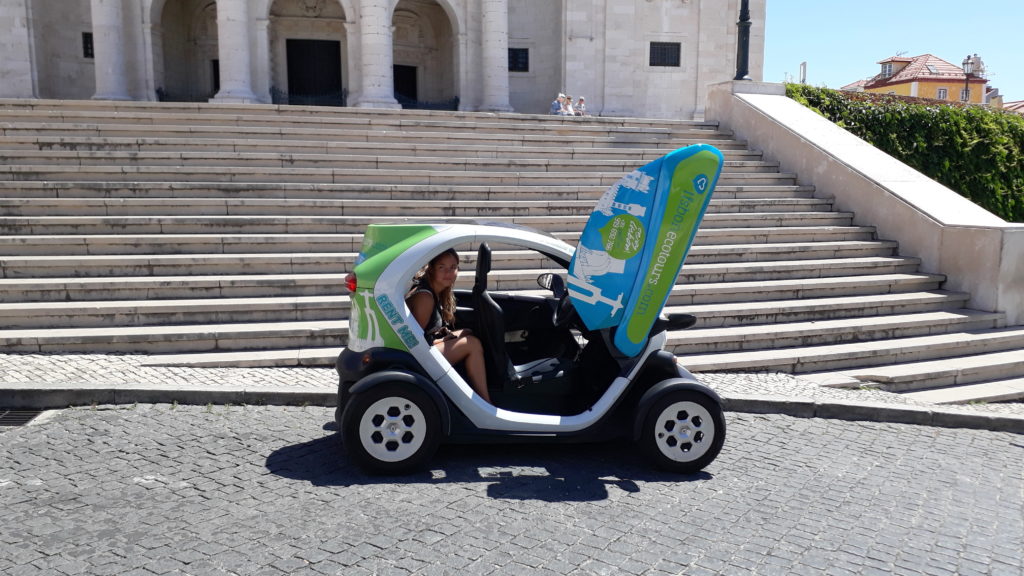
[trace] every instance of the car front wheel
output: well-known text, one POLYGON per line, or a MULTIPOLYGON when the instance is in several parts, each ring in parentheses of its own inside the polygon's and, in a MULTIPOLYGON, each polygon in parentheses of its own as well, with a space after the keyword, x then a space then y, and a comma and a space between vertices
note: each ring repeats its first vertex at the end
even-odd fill
POLYGON ((646 415, 639 441, 640 447, 647 457, 660 467, 673 472, 689 474, 698 472, 713 461, 721 450, 725 437, 725 424, 723 412, 719 403, 710 396, 691 390, 681 390, 668 393, 653 403, 646 415))
POLYGON ((342 415, 341 427, 343 443, 353 461, 367 472, 379 474, 398 474, 411 472, 423 466, 434 454, 440 442, 440 418, 433 400, 424 392, 412 386, 396 383, 385 383, 351 397, 342 415))

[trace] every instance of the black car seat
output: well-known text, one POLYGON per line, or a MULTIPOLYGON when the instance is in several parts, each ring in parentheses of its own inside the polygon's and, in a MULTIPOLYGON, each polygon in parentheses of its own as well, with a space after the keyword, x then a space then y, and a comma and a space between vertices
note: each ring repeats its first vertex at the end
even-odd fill
POLYGON ((505 324, 502 309, 493 299, 487 291, 487 278, 491 265, 491 250, 485 242, 479 246, 476 265, 475 281, 472 291, 473 305, 478 327, 476 334, 483 344, 488 383, 493 386, 503 386, 512 377, 511 368, 505 346, 505 324))

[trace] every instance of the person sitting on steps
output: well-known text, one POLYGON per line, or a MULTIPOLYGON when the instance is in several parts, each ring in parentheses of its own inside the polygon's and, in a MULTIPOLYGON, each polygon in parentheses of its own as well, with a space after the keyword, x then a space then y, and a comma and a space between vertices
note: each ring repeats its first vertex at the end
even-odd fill
POLYGON ((550 109, 550 114, 555 115, 561 115, 564 101, 565 97, 563 94, 559 93, 556 98, 551 104, 550 109))

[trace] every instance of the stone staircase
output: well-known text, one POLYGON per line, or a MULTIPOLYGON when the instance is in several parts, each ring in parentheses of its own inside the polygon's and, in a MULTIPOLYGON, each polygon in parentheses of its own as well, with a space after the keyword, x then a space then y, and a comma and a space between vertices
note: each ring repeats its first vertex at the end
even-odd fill
MULTIPOLYGON (((698 315, 697 327, 670 335, 668 347, 693 371, 779 371, 811 374, 824 384, 880 386, 938 403, 1024 398, 1024 327, 1005 327, 1004 315, 964 308, 969 295, 942 290, 943 276, 920 273, 918 259, 899 255, 896 243, 877 239, 871 227, 852 225, 852 214, 834 211, 831 203, 713 124, 679 121, 264 106, 5 100, 0 103, 0 344, 4 353, 146 353, 154 364, 277 366, 331 364, 345 342, 349 302, 342 285, 368 223, 388 219, 482 219, 525 224, 575 243, 593 203, 623 174, 678 147, 702 141, 718 146, 727 158, 718 189, 668 306, 698 315)), ((494 289, 531 292, 544 262, 527 252, 496 250, 492 273, 494 289)), ((468 289, 473 274, 463 273, 460 283, 468 289)), ((467 270, 473 266, 472 250, 466 246, 467 270)))

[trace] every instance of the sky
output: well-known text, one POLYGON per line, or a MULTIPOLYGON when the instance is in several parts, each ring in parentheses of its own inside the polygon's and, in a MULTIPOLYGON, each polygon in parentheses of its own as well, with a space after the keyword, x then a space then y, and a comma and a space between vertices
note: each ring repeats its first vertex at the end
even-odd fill
POLYGON ((875 75, 880 71, 879 61, 897 55, 911 57, 929 53, 958 66, 968 54, 978 54, 984 62, 990 87, 998 88, 1006 102, 1024 99, 1024 2, 1018 0, 767 0, 764 82, 800 81, 800 62, 807 62, 806 82, 811 85, 835 88, 875 75))

